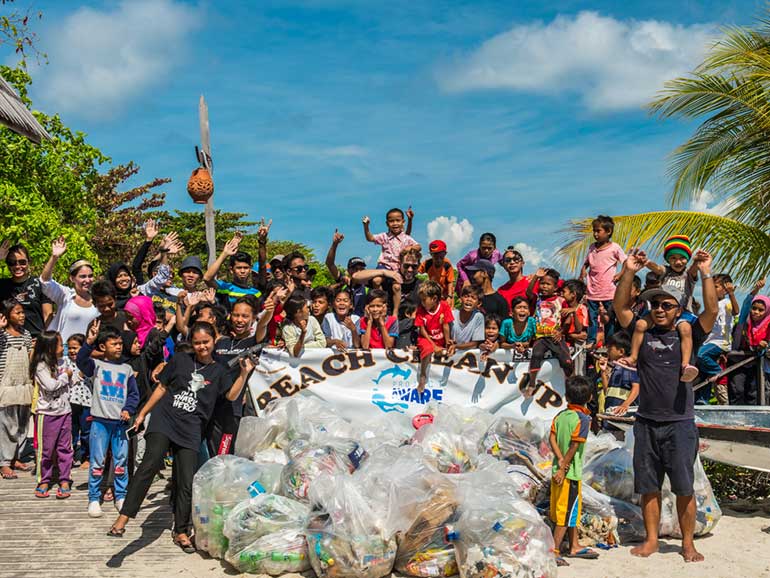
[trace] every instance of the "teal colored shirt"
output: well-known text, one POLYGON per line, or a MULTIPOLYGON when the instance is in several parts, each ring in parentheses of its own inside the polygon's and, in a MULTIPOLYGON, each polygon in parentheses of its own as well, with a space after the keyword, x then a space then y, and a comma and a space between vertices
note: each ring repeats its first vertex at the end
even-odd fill
POLYGON ((536 320, 532 317, 528 317, 525 328, 521 335, 516 334, 513 321, 511 318, 504 319, 500 328, 500 335, 507 343, 528 342, 534 339, 536 330, 536 320))

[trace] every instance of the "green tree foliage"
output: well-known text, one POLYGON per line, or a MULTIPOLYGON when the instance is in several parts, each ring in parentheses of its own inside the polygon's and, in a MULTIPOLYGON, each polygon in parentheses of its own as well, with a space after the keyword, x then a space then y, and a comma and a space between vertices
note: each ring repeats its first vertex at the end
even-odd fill
MULTIPOLYGON (((163 205, 163 195, 152 190, 168 180, 157 179, 146 185, 118 193, 118 187, 139 170, 134 164, 110 166, 111 159, 87 142, 83 133, 74 131, 65 126, 58 115, 50 116, 40 112, 34 112, 37 119, 53 138, 37 145, 5 128, 0 128, 0 201, 4 209, 0 213, 0 237, 9 239, 12 243, 21 242, 29 247, 34 266, 38 271, 48 257, 52 240, 62 234, 68 241, 68 257, 60 261, 57 277, 64 278, 68 263, 77 258, 88 258, 98 269, 116 258, 129 258, 138 239, 137 226, 144 218, 144 211, 163 205)), ((24 70, 0 66, 0 74, 13 85, 26 104, 30 105, 27 89, 32 80, 24 70)))
MULTIPOLYGON (((673 152, 668 173, 674 185, 669 197, 672 210, 615 217, 615 240, 628 242, 626 246, 645 246, 659 253, 664 238, 672 233, 691 235, 695 245, 711 251, 735 279, 748 284, 770 271, 770 214, 767 209, 770 198, 770 72, 770 20, 764 19, 754 28, 731 28, 712 46, 704 61, 691 75, 667 82, 664 89, 650 106, 650 110, 662 118, 702 119, 693 136, 673 152), (700 213, 678 209, 699 198, 704 189, 713 194, 721 209, 718 214, 700 213)), ((572 266, 577 266, 591 241, 589 219, 573 221, 567 228, 568 240, 559 253, 572 266)))

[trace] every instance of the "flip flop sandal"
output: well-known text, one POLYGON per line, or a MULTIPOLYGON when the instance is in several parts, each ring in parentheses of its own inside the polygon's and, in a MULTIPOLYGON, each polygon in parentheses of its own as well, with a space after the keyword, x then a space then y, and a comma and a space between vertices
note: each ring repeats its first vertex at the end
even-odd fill
POLYGON ((183 542, 174 537, 174 544, 178 546, 184 553, 188 554, 192 554, 196 552, 196 548, 191 541, 183 542))
POLYGON ((18 479, 18 477, 12 470, 10 473, 6 472, 2 472, 0 475, 2 478, 7 480, 18 479))
POLYGON ((684 382, 689 382, 694 380, 698 376, 699 372, 697 367, 691 365, 687 365, 683 367, 681 375, 681 380, 684 382))
POLYGON ((569 558, 577 558, 589 560, 594 560, 599 558, 599 554, 589 548, 584 548, 573 554, 567 553, 564 554, 564 557, 569 558))
POLYGON ((564 567, 569 566, 569 563, 561 556, 561 552, 557 549, 553 549, 553 555, 554 553, 556 563, 558 567, 564 567))
POLYGON ((57 490, 56 498, 59 499, 66 499, 70 497, 71 495, 72 489, 70 488, 63 488, 59 487, 57 490))
POLYGON ((33 470, 34 466, 20 462, 16 462, 13 466, 13 469, 17 471, 25 472, 29 472, 33 470))
POLYGON ((39 486, 35 489, 35 497, 40 498, 48 498, 50 494, 50 492, 49 488, 43 488, 39 486))
POLYGON ((114 526, 109 529, 106 535, 110 537, 118 538, 122 538, 124 535, 126 531, 125 527, 120 529, 116 528, 114 526))

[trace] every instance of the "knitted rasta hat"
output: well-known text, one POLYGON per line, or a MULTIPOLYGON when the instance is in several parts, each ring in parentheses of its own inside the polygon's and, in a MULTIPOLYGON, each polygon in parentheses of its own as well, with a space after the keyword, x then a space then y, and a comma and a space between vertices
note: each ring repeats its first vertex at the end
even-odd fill
POLYGON ((691 242, 689 237, 684 235, 676 235, 667 239, 664 246, 664 260, 667 261, 671 255, 678 255, 686 257, 689 261, 692 255, 691 242))

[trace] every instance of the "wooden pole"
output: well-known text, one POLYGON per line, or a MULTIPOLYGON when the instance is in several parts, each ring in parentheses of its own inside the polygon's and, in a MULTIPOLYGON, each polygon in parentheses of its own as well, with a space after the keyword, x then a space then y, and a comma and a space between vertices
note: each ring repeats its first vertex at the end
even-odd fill
MULTIPOLYGON (((212 161, 208 112, 208 107, 202 94, 199 101, 199 115, 201 139, 201 162, 208 170, 213 179, 213 165, 212 161)), ((208 266, 212 265, 216 259, 215 217, 213 199, 213 194, 206 203, 204 214, 206 239, 208 251, 208 258, 207 262, 208 266)))

